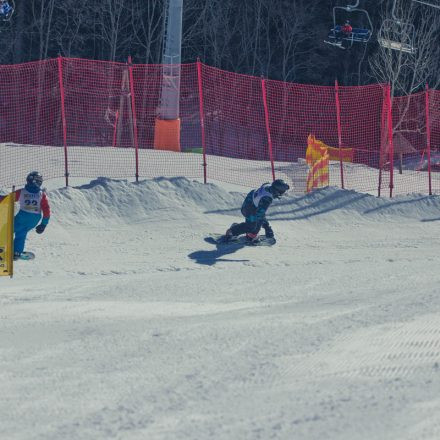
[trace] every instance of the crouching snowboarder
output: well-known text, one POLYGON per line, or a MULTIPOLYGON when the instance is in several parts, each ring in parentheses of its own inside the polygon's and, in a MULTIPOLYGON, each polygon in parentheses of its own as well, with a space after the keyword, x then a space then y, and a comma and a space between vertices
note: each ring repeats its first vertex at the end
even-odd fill
POLYGON ((20 203, 20 209, 14 219, 14 260, 20 259, 24 251, 25 244, 27 233, 34 228, 38 234, 43 233, 50 219, 50 208, 48 199, 45 192, 41 188, 43 181, 42 175, 36 171, 29 173, 26 179, 26 183, 24 188, 15 191, 15 201, 20 203))
POLYGON ((268 183, 263 184, 260 188, 251 191, 246 197, 241 208, 241 212, 245 218, 245 222, 239 224, 235 223, 227 230, 223 240, 229 241, 242 234, 246 234, 246 239, 252 242, 258 242, 259 238, 259 232, 262 226, 265 231, 266 238, 274 238, 274 233, 269 223, 266 218, 266 212, 274 199, 278 199, 289 189, 289 185, 281 179, 275 179, 272 184, 268 183))

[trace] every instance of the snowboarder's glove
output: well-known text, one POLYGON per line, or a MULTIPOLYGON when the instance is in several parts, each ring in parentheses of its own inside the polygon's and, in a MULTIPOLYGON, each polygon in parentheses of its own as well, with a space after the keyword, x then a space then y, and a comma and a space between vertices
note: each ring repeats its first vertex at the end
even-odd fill
POLYGON ((271 227, 272 226, 267 225, 263 228, 265 229, 265 234, 267 238, 272 238, 274 237, 274 233, 271 227))
POLYGON ((46 227, 47 226, 43 224, 39 224, 36 228, 36 232, 39 234, 42 234, 44 231, 46 227))

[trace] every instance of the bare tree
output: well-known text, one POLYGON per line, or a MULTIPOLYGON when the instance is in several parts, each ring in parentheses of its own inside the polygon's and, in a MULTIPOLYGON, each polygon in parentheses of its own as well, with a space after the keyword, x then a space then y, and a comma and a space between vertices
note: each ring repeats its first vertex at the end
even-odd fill
MULTIPOLYGON (((423 103, 414 93, 423 90, 428 82, 432 88, 438 87, 440 83, 439 67, 440 49, 438 42, 438 30, 440 26, 440 14, 433 9, 427 8, 420 10, 420 5, 404 0, 396 0, 393 11, 383 11, 382 18, 383 23, 378 38, 381 44, 377 52, 370 57, 369 64, 371 74, 378 83, 390 84, 391 98, 400 97, 393 101, 398 118, 393 121, 393 138, 400 139, 404 134, 417 132, 423 135, 426 131, 423 103), (413 106, 421 107, 416 111, 413 106)), ((400 157, 399 171, 402 172, 402 166, 403 154, 409 150, 398 147, 395 153, 400 157)), ((396 144, 403 145, 402 141, 396 144)))
POLYGON ((53 32, 54 38, 57 44, 59 53, 67 57, 74 56, 83 53, 88 37, 89 32, 92 28, 92 24, 90 19, 91 15, 91 10, 89 0, 65 0, 56 4, 55 11, 57 18, 53 32))
POLYGON ((143 0, 135 0, 133 5, 132 24, 132 31, 136 41, 144 50, 144 63, 150 63, 157 64, 161 62, 162 54, 162 47, 164 31, 164 17, 166 2, 165 0, 150 0, 146 2, 143 0))
POLYGON ((51 42, 51 35, 53 23, 55 0, 32 0, 31 3, 32 19, 33 27, 32 34, 37 35, 38 41, 38 58, 41 60, 47 58, 49 49, 49 45, 51 42))
MULTIPOLYGON (((237 2, 233 0, 203 0, 203 6, 200 12, 200 19, 198 22, 201 28, 201 39, 200 44, 202 48, 202 59, 206 62, 218 67, 234 69, 241 61, 240 56, 238 60, 233 56, 234 50, 234 39, 239 29, 235 14, 237 2)), ((185 31, 184 36, 184 45, 188 45, 188 35, 185 31)))
POLYGON ((124 0, 103 0, 95 3, 97 13, 95 17, 97 27, 98 37, 103 43, 106 50, 105 60, 116 61, 117 55, 121 56, 124 51, 127 57, 132 36, 132 30, 131 25, 132 21, 131 16, 133 12, 132 3, 124 0))
POLYGON ((431 80, 431 86, 436 87, 440 84, 440 75, 438 75, 440 48, 437 41, 440 22, 440 15, 433 10, 427 9, 421 14, 418 6, 405 0, 399 0, 396 4, 395 15, 398 19, 394 19, 388 15, 382 15, 383 22, 388 21, 387 29, 382 29, 382 34, 386 36, 388 40, 398 44, 390 44, 386 47, 380 46, 377 52, 370 57, 369 62, 371 73, 377 82, 391 84, 391 96, 400 96, 412 94, 424 87, 427 82, 431 80), (400 42, 403 46, 399 46, 399 39, 404 40, 400 42), (411 42, 411 47, 405 46, 411 42))
POLYGON ((318 6, 315 2, 311 2, 302 0, 295 0, 292 2, 281 2, 278 8, 271 9, 271 24, 269 31, 275 30, 276 39, 272 37, 272 33, 268 31, 267 45, 271 45, 273 48, 272 54, 276 54, 276 60, 272 60, 273 56, 268 60, 272 66, 277 66, 280 70, 279 79, 286 81, 294 81, 297 79, 299 72, 309 69, 311 66, 316 69, 316 58, 312 56, 313 41, 319 41, 319 33, 316 26, 312 26, 313 18, 318 13, 318 6))

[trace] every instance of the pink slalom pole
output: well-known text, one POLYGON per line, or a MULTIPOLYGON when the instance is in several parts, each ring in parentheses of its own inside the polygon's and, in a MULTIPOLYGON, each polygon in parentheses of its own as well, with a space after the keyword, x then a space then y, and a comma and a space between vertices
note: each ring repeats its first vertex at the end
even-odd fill
POLYGON ((264 78, 261 78, 262 95, 263 101, 266 128, 268 144, 270 161, 271 162, 272 178, 274 181, 275 179, 275 173, 273 155, 272 142, 270 130, 269 117, 268 107, 267 102, 267 98, 266 87, 264 78))
POLYGON ((432 195, 432 187, 431 164, 431 128, 430 124, 429 101, 429 88, 427 83, 426 85, 425 98, 426 124, 427 146, 428 173, 428 179, 429 195, 432 195))
POLYGON ((344 189, 344 171, 342 157, 342 132, 341 121, 340 108, 339 91, 339 87, 338 82, 339 81, 335 80, 335 100, 336 104, 337 124, 338 138, 339 152, 340 168, 341 184, 341 188, 344 189))
POLYGON ((388 106, 388 133, 389 151, 390 173, 390 181, 389 185, 390 193, 390 199, 393 195, 393 191, 394 183, 393 179, 394 175, 393 171, 394 165, 394 152, 393 143, 392 108, 391 91, 391 87, 388 83, 388 92, 387 96, 388 106))
POLYGON ((65 178, 66 188, 69 184, 68 177, 69 177, 68 166, 67 141, 67 128, 65 110, 65 93, 63 83, 62 57, 58 56, 58 72, 60 92, 61 110, 62 123, 63 137, 64 157, 65 167, 65 178))
POLYGON ((130 92, 131 102, 132 114, 133 122, 132 120, 133 127, 133 131, 135 147, 135 155, 136 169, 135 173, 136 181, 137 183, 139 179, 139 165, 138 142, 137 120, 136 116, 135 97, 134 91, 133 70, 131 55, 129 56, 128 59, 129 74, 130 82, 130 92))
POLYGON ((201 129, 202 146, 203 158, 203 167, 204 183, 207 184, 207 172, 206 149, 206 143, 205 130, 204 115, 203 96, 202 73, 202 69, 200 59, 197 59, 197 72, 198 80, 199 102, 200 123, 201 129))
POLYGON ((385 130, 385 123, 387 112, 387 86, 383 90, 382 108, 381 113, 380 141, 379 162, 378 190, 378 197, 380 197, 381 193, 383 166, 383 159, 384 155, 383 154, 386 143, 385 130))

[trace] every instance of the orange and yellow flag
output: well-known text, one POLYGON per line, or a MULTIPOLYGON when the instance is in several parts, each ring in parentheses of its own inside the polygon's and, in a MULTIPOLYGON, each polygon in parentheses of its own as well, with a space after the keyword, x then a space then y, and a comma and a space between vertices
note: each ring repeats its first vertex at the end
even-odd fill
POLYGON ((329 185, 329 160, 328 147, 322 142, 316 139, 314 135, 308 135, 308 146, 306 152, 306 160, 309 167, 309 172, 307 177, 306 192, 310 192, 314 188, 324 187, 329 185))

